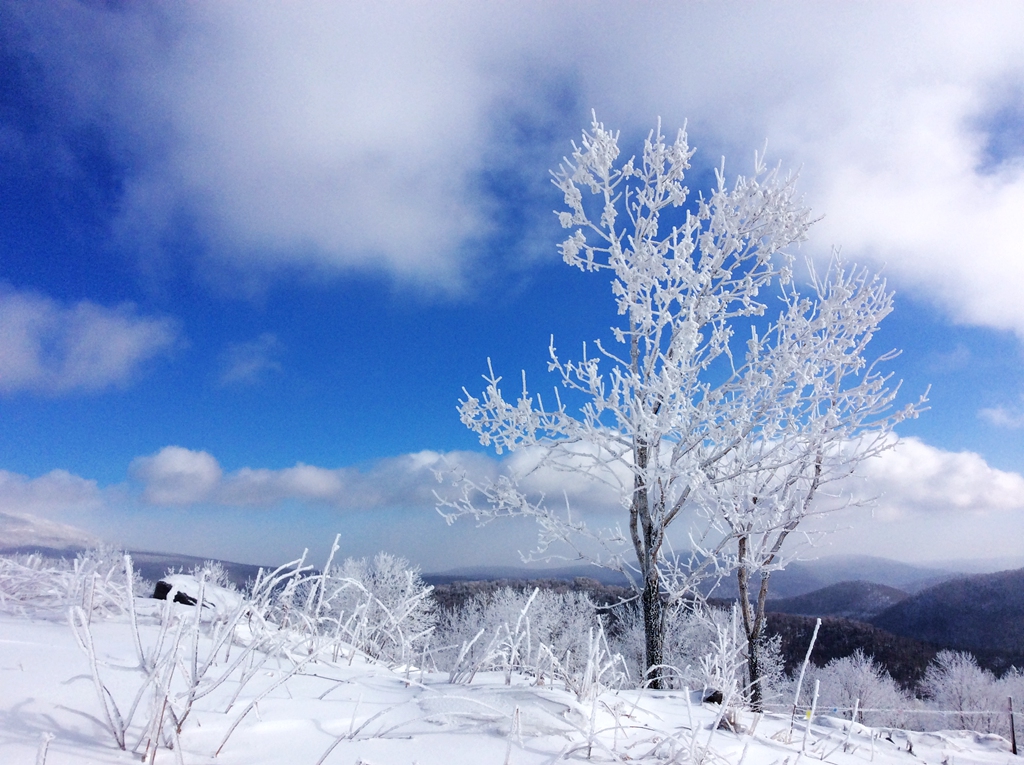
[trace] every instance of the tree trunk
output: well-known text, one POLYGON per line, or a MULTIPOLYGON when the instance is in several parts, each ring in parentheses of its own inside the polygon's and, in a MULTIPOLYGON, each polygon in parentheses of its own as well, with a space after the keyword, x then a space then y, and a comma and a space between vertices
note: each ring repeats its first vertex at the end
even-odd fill
POLYGON ((761 567, 761 580, 755 606, 751 605, 749 588, 750 580, 749 539, 742 535, 738 540, 738 550, 739 564, 737 571, 738 598, 743 620, 744 633, 747 643, 747 661, 749 681, 749 698, 752 709, 757 712, 763 711, 764 690, 762 686, 763 678, 758 653, 765 622, 765 610, 770 572, 761 567))
POLYGON ((758 644, 761 640, 761 635, 746 635, 746 669, 751 677, 751 709, 757 712, 763 712, 764 698, 764 691, 761 687, 761 663, 758 654, 758 644))
POLYGON ((661 597, 659 574, 657 562, 660 545, 659 535, 661 531, 656 525, 651 513, 649 489, 644 479, 644 472, 647 468, 650 446, 645 440, 637 438, 634 443, 634 457, 637 469, 634 479, 634 490, 630 513, 630 530, 634 548, 643 578, 643 588, 640 594, 644 622, 645 642, 645 677, 648 687, 655 689, 663 689, 662 673, 664 637, 664 605, 661 597))
POLYGON ((653 571, 646 577, 641 599, 644 619, 646 678, 651 689, 659 690, 664 687, 661 667, 664 663, 664 604, 661 597, 657 572, 653 571))
POLYGON ((758 712, 763 711, 763 703, 762 674, 758 653, 762 630, 760 628, 757 633, 747 635, 747 662, 750 681, 750 704, 753 711, 758 712))

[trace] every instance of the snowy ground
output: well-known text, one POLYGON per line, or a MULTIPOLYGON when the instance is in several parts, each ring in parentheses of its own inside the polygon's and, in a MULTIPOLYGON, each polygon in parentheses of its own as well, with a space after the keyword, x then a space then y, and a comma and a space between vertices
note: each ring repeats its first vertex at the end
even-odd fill
MULTIPOLYGON (((514 676, 508 686, 502 673, 478 673, 469 684, 451 684, 447 674, 388 669, 359 655, 335 657, 314 651, 315 661, 292 645, 272 656, 262 651, 245 652, 238 643, 221 646, 197 690, 192 710, 181 726, 180 743, 171 750, 163 745, 154 753, 156 762, 236 765, 337 763, 375 765, 498 765, 579 761, 640 763, 697 762, 760 765, 795 765, 801 759, 840 763, 967 765, 971 763, 1010 763, 1016 760, 1004 738, 965 732, 914 733, 870 728, 827 717, 816 717, 807 734, 803 718, 792 727, 788 716, 739 713, 739 732, 717 728, 721 709, 682 692, 608 691, 582 701, 559 684, 533 685, 533 679, 514 676), (251 678, 243 684, 243 674, 252 666, 251 678)), ((0 615, 0 764, 40 763, 45 740, 52 736, 44 755, 46 764, 139 762, 144 753, 147 726, 160 716, 155 694, 145 690, 125 734, 126 752, 119 749, 105 716, 90 662, 67 621, 52 613, 44 617, 0 615)), ((92 619, 89 631, 96 647, 96 673, 123 719, 146 678, 128 615, 92 619)), ((139 599, 139 632, 143 656, 156 657, 163 603, 139 599)), ((203 637, 185 646, 171 672, 185 678, 212 655, 211 624, 203 637)), ((189 624, 196 609, 174 605, 180 623, 189 624)))

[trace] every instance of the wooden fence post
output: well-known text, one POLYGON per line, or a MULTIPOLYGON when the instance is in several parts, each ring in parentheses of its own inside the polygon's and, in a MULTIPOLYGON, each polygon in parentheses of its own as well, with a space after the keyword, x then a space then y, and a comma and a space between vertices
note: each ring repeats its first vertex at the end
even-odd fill
POLYGON ((1014 755, 1018 755, 1017 747, 1014 720, 1013 699, 1011 695, 1008 699, 1011 740, 1011 748, 1014 755))

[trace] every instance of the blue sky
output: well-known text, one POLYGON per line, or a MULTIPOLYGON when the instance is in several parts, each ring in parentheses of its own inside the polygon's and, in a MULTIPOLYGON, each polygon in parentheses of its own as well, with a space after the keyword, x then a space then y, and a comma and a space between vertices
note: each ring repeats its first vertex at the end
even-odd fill
POLYGON ((771 158, 799 171, 807 205, 822 215, 802 253, 820 259, 838 244, 847 258, 883 271, 898 297, 874 350, 904 349, 891 367, 911 398, 931 384, 931 411, 900 429, 907 442, 865 477, 881 496, 876 514, 845 517, 827 552, 860 552, 929 561, 1017 554, 1024 523, 1024 255, 1018 228, 1024 213, 1024 18, 1020 4, 707 4, 523 3, 498 7, 467 4, 220 4, 3 3, 0 10, 0 510, 54 518, 131 546, 272 563, 308 546, 319 552, 341 530, 346 555, 390 549, 433 569, 480 562, 512 562, 531 539, 529 527, 447 528, 432 509, 430 464, 441 455, 495 467, 454 411, 463 385, 477 389, 489 355, 507 379, 524 370, 543 391, 548 337, 567 350, 606 334, 615 319, 606 279, 564 267, 556 251, 558 194, 547 177, 595 111, 635 151, 659 115, 670 132, 686 121, 697 155, 689 187, 705 189, 722 154, 730 176, 745 171, 767 138, 771 158))

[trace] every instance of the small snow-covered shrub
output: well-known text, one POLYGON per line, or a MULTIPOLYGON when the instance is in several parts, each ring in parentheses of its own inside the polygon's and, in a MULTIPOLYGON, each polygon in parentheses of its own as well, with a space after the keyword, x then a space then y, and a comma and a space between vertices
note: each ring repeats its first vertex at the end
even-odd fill
POLYGON ((1024 720, 1024 671, 1016 667, 1012 667, 998 679, 996 691, 998 696, 1003 699, 1014 698, 1015 714, 1020 713, 1024 720))
MULTIPOLYGON (((1024 673, 1016 667, 1012 667, 996 681, 994 694, 997 704, 992 709, 997 710, 1005 708, 1009 711, 1008 701, 1012 696, 1014 707, 1015 726, 1019 737, 1024 734, 1024 680, 1024 673)), ((992 731, 1006 737, 1010 737, 1009 722, 1009 714, 997 716, 992 731)))
POLYGON ((815 681, 819 682, 818 710, 822 713, 849 718, 856 703, 859 710, 858 721, 871 726, 904 726, 908 718, 907 710, 913 706, 912 701, 885 670, 878 666, 873 659, 858 649, 852 655, 832 660, 823 667, 809 666, 803 683, 804 697, 800 702, 810 704, 810 693, 815 681), (872 710, 899 710, 891 712, 881 712, 872 710))
POLYGON ((769 636, 763 635, 757 644, 758 660, 761 671, 761 683, 763 703, 769 704, 782 700, 782 695, 788 687, 788 679, 785 672, 785 662, 782 652, 782 637, 778 634, 769 636))
POLYGON ((563 682, 579 695, 585 695, 597 684, 611 687, 625 684, 627 674, 624 663, 609 646, 593 603, 586 594, 578 592, 561 593, 538 589, 527 591, 504 587, 490 593, 480 593, 466 600, 461 606, 442 612, 435 641, 434 660, 439 669, 447 670, 453 682, 469 682, 478 671, 503 670, 508 681, 513 672, 528 674, 540 685, 553 678, 563 682))
POLYGON ((194 566, 191 571, 191 575, 197 580, 204 579, 209 584, 224 590, 236 591, 237 587, 231 579, 229 574, 224 568, 220 561, 206 560, 200 565, 194 566))
POLYGON ((311 577, 305 596, 306 610, 313 611, 318 631, 349 643, 372 658, 396 664, 405 664, 417 659, 434 629, 435 618, 433 603, 429 596, 432 589, 421 580, 418 568, 412 566, 405 559, 381 552, 370 561, 366 559, 348 559, 336 569, 327 569, 322 578, 311 577))

